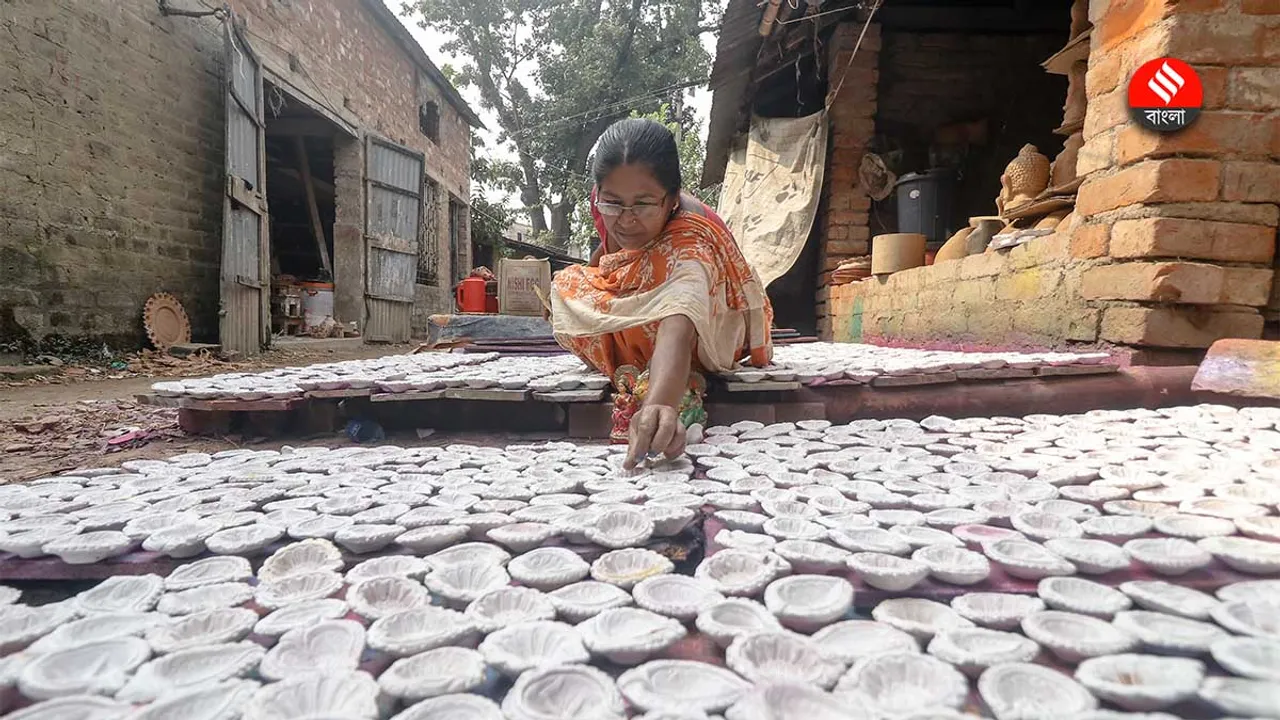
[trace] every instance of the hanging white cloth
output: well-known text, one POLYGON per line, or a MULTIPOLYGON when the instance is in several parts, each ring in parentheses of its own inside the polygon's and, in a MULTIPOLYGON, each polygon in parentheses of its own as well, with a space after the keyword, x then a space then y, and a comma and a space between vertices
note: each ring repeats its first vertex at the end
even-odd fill
POLYGON ((792 267, 807 242, 821 197, 827 149, 827 111, 800 118, 753 118, 748 136, 730 155, 717 212, 729 226, 745 258, 757 272, 766 287, 792 267))

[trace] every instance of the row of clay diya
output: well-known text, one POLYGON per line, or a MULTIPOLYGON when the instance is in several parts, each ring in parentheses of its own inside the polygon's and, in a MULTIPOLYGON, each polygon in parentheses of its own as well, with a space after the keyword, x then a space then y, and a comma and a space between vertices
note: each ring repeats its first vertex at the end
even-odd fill
POLYGON ((585 696, 604 718, 622 718, 627 709, 653 717, 705 717, 724 710, 728 719, 900 717, 955 713, 970 696, 970 679, 996 719, 1090 716, 1101 701, 1128 711, 1149 712, 1196 700, 1232 714, 1265 716, 1274 711, 1280 671, 1280 635, 1275 626, 1277 580, 1226 585, 1215 597, 1163 582, 1132 582, 1115 589, 1076 578, 1047 578, 1034 596, 967 592, 947 605, 914 597, 881 601, 868 620, 848 620, 855 590, 844 578, 784 573, 763 584, 762 603, 731 590, 749 570, 710 569, 724 553, 705 560, 692 577, 673 574, 670 560, 645 550, 617 550, 591 566, 561 548, 542 548, 514 558, 497 547, 455 547, 432 556, 376 558, 347 569, 336 546, 311 539, 280 549, 255 574, 242 558, 211 558, 186 565, 164 579, 155 576, 115 577, 64 602, 36 607, 19 606, 14 590, 0 597, 1 678, 36 704, 12 716, 26 720, 76 717, 214 718, 241 711, 250 719, 300 718, 341 710, 340 717, 417 719, 446 710, 477 718, 577 718, 585 696), (456 595, 432 576, 482 567, 505 578, 529 578, 529 585, 494 584, 475 595, 456 595), (660 657, 693 630, 722 647, 724 665, 660 657), (376 679, 359 670, 367 648, 395 659, 376 679), (593 661, 631 668, 614 677, 590 666, 593 661), (1033 664, 1044 650, 1059 669, 1033 664), (499 694, 514 679, 500 704, 479 696, 499 694), (1230 676, 1208 672, 1210 658, 1230 676))

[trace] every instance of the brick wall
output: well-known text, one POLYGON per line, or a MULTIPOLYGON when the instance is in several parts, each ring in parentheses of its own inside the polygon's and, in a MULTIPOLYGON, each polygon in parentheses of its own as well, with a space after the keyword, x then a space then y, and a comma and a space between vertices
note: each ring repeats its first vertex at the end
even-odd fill
MULTIPOLYGON (((416 285, 412 324, 415 334, 425 334, 429 315, 452 309, 448 211, 449 194, 470 202, 470 126, 366 7, 367 0, 329 0, 325 3, 270 0, 231 0, 232 7, 246 19, 250 41, 270 66, 313 99, 368 131, 424 154, 427 174, 441 186, 436 214, 437 285, 416 285), (440 142, 433 142, 419 131, 419 104, 433 100, 440 109, 440 142)), ((357 144, 337 151, 335 170, 340 179, 335 228, 335 312, 341 321, 360 320, 364 309, 363 187, 363 148, 357 144)), ((463 243, 462 265, 468 262, 469 243, 463 243)))
POLYGON ((829 290, 835 338, 850 341, 1062 346, 1076 342, 1131 347, 1136 362, 1189 358, 1221 337, 1260 337, 1264 325, 1260 309, 1280 310, 1280 291, 1273 286, 1277 223, 1280 218, 1280 112, 1273 98, 1280 96, 1280 5, 1248 0, 1093 0, 1089 7, 1094 27, 1086 85, 1089 100, 1078 172, 1089 175, 1079 193, 1075 217, 1050 235, 1009 251, 992 252, 829 290), (1195 66, 1206 87, 1206 110, 1194 126, 1177 135, 1155 135, 1129 124, 1125 89, 1129 77, 1142 61, 1167 55, 1180 58, 1195 66))
MULTIPOLYGON (((140 342, 140 310, 145 297, 163 289, 183 300, 198 338, 216 338, 223 174, 222 28, 215 19, 162 18, 154 0, 50 0, 5 2, 0 24, 13 41, 0 44, 0 265, 0 328, 10 312, 24 336, 90 336, 128 347, 140 342)), ((382 27, 361 0, 232 0, 232 8, 245 19, 253 48, 289 82, 351 124, 425 153, 428 173, 442 185, 440 217, 447 217, 447 195, 469 199, 469 128, 422 71, 382 27), (438 145, 418 131, 418 104, 436 99, 442 112, 438 145)), ((335 180, 354 202, 338 201, 334 260, 363 273, 362 147, 353 141, 336 151, 335 180)), ((418 296, 435 307, 447 307, 449 268, 448 225, 442 222, 438 234, 441 288, 419 288, 418 296)), ((361 312, 363 282, 356 276, 335 298, 348 318, 361 312)))
POLYGON ((1109 342, 1148 346, 1202 348, 1221 337, 1259 337, 1272 285, 1277 223, 1280 218, 1280 111, 1280 4, 1237 0, 1110 2, 1094 0, 1089 8, 1094 27, 1086 86, 1089 97, 1080 170, 1093 172, 1079 193, 1077 212, 1086 219, 1091 242, 1076 248, 1076 254, 1103 262, 1083 276, 1081 295, 1103 307, 1100 338, 1109 342), (1153 134, 1128 121, 1127 80, 1142 61, 1170 55, 1192 64, 1205 86, 1205 108, 1194 125, 1176 134, 1153 134))
POLYGON ((817 265, 819 276, 816 302, 819 336, 825 339, 833 338, 831 316, 827 303, 830 297, 830 273, 847 258, 870 253, 869 212, 871 201, 865 190, 859 185, 857 171, 868 144, 874 135, 879 57, 881 45, 879 25, 870 24, 855 57, 853 50, 863 22, 839 24, 831 39, 828 57, 829 93, 838 95, 828 98, 830 109, 829 149, 824 184, 816 224, 820 240, 817 265))
POLYGON ((1093 265, 1091 261, 1068 261, 1070 234, 1056 233, 1004 252, 991 252, 832 288, 834 336, 838 341, 888 343, 903 342, 922 343, 945 342, 958 345, 1054 347, 1069 343, 1092 343, 1098 340, 1100 311, 1078 297, 1081 277, 1093 265))
MULTIPOLYGON (((930 149, 938 128, 985 121, 985 137, 971 144, 961 160, 956 152, 959 180, 953 185, 950 230, 964 227, 969 217, 993 214, 1000 189, 999 176, 1025 143, 1033 143, 1051 159, 1062 149, 1063 138, 1052 133, 1062 120, 1066 77, 1046 74, 1040 64, 1062 47, 1067 38, 1065 17, 1060 33, 999 34, 883 31, 875 122, 877 133, 891 139, 902 152, 901 173, 926 170, 931 166, 930 149)), ((896 196, 877 202, 871 225, 873 235, 898 232, 896 196)))
POLYGON ((11 314, 19 329, 11 333, 38 338, 51 334, 100 337, 115 344, 136 345, 141 336, 140 310, 147 296, 158 291, 172 291, 183 301, 199 336, 216 335, 222 179, 223 109, 220 86, 220 38, 211 33, 208 21, 163 20, 151 1, 21 0, 0 7, 0 159, 0 314, 11 314))

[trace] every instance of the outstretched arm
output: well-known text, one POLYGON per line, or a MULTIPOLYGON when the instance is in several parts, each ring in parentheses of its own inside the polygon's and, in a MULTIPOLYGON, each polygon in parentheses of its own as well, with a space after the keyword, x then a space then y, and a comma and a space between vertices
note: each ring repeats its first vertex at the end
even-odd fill
POLYGON ((696 345, 696 332, 693 322, 684 315, 673 315, 661 320, 655 342, 654 354, 649 364, 649 389, 642 408, 632 418, 628 451, 624 466, 631 469, 652 450, 673 458, 684 450, 685 434, 679 420, 679 405, 688 388, 693 351, 696 345))

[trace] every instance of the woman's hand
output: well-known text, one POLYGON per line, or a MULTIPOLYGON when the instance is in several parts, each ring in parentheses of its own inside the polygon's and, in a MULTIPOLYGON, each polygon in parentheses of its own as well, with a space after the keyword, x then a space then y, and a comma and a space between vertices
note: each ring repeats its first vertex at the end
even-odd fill
POLYGON ((684 450, 686 442, 686 434, 680 422, 678 410, 670 405, 646 404, 631 418, 629 434, 629 447, 624 463, 624 469, 632 469, 651 452, 661 453, 669 459, 679 456, 684 450))

